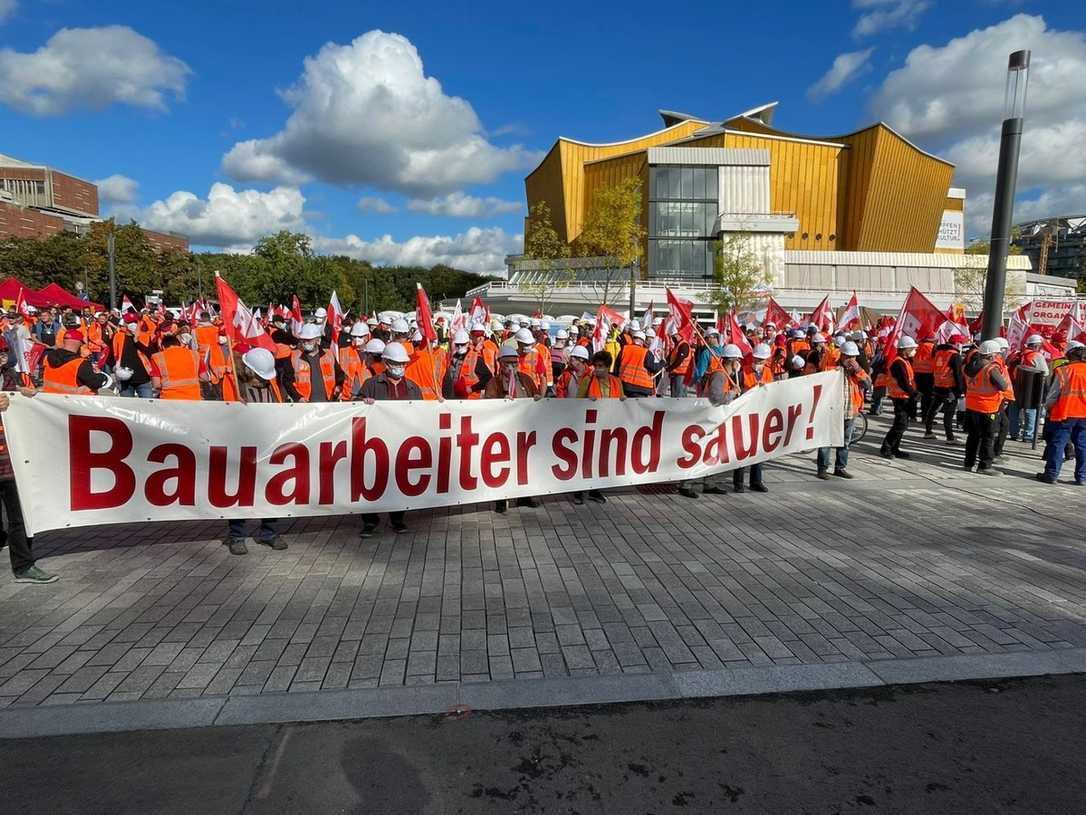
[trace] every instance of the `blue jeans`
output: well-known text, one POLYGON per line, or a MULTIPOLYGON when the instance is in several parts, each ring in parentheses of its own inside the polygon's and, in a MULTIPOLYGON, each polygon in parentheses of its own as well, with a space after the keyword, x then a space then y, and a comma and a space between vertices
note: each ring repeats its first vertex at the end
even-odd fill
POLYGON ((138 386, 132 386, 124 385, 120 391, 120 396, 125 397, 134 397, 144 399, 155 399, 153 387, 149 381, 138 386))
MULTIPOLYGON (((261 519, 259 528, 253 538, 260 542, 268 542, 275 538, 277 534, 277 519, 261 519)), ((229 535, 231 539, 240 540, 246 538, 246 521, 241 519, 228 520, 229 528, 229 535)))
POLYGON ((1086 481, 1086 419, 1074 418, 1058 422, 1049 422, 1051 433, 1046 451, 1047 456, 1045 474, 1051 478, 1057 478, 1062 467, 1064 450, 1070 439, 1075 449, 1075 482, 1086 481))
POLYGON ((1010 422, 1010 437, 1015 438, 1032 439, 1035 431, 1037 412, 1037 408, 1027 408, 1023 410, 1017 403, 1011 403, 1008 407, 1008 414, 1010 422), (1021 420, 1024 413, 1024 427, 1021 420), (1019 429, 1023 430, 1020 435, 1019 429))
MULTIPOLYGON (((849 444, 852 437, 854 422, 854 418, 849 418, 844 421, 843 446, 836 449, 834 469, 844 469, 847 467, 849 452, 849 444)), ((830 447, 824 447, 818 449, 816 462, 819 472, 829 469, 830 447)))

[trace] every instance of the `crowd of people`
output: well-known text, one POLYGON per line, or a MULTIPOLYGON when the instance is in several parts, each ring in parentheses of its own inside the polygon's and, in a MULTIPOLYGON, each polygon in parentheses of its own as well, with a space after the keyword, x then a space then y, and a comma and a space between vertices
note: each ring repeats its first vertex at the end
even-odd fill
MULTIPOLYGON (((274 312, 263 326, 271 342, 231 343, 213 311, 197 311, 191 321, 148 308, 141 311, 12 313, 5 316, 0 351, 0 385, 3 389, 75 395, 104 393, 143 399, 240 401, 257 403, 546 398, 614 399, 699 396, 724 406, 745 392, 782 379, 841 368, 845 409, 843 446, 817 450, 814 473, 819 479, 852 478, 847 468, 854 423, 870 400, 870 413, 877 416, 887 398, 893 404, 893 421, 879 449, 884 458, 909 458, 901 443, 911 421, 923 423, 925 438, 936 438, 935 423, 940 416, 946 443, 958 444, 957 429, 966 429, 963 467, 996 476, 1006 439, 1030 439, 1039 425, 1038 405, 1015 390, 1016 382, 1043 396, 1045 468, 1036 478, 1054 484, 1066 456, 1076 456, 1075 485, 1086 484, 1086 346, 1071 340, 1050 363, 1043 357, 1040 336, 1027 337, 1021 352, 1012 354, 1005 338, 984 340, 964 332, 917 338, 856 329, 824 333, 813 326, 788 328, 771 323, 742 326, 725 341, 717 328, 680 331, 676 323, 657 316, 646 326, 634 318, 601 334, 592 317, 553 327, 541 319, 488 319, 451 326, 439 317, 431 332, 393 313, 334 324, 323 308, 301 321, 274 312)), ((5 448, 0 445, 0 493, 6 508, 12 567, 19 582, 46 583, 57 579, 34 565, 5 448)), ((761 464, 730 471, 732 492, 768 492, 761 464)), ((679 483, 679 495, 692 499, 729 490, 721 475, 679 483)), ((263 519, 253 539, 274 549, 286 549, 275 519, 263 519)), ((246 554, 246 523, 231 520, 223 543, 236 555, 246 554)), ((361 536, 373 536, 381 523, 377 515, 362 514, 361 536)), ((404 512, 392 512, 388 523, 395 533, 406 529, 404 512)), ((588 490, 587 500, 606 503, 602 490, 588 490)), ((518 506, 539 506, 536 498, 519 498, 518 506)), ((586 495, 577 491, 571 501, 583 505, 586 495)), ((507 512, 506 501, 497 501, 494 511, 507 512)))

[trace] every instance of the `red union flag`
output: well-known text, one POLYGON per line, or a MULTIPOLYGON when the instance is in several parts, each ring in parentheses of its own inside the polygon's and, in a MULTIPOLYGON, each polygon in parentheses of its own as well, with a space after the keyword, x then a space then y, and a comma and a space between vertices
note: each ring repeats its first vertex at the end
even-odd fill
POLYGON ((838 327, 844 329, 859 327, 862 316, 858 298, 854 290, 852 296, 842 316, 838 327))
POLYGON ((945 314, 935 306, 916 288, 912 287, 902 306, 893 329, 887 338, 885 357, 887 364, 897 356, 897 343, 901 336, 909 336, 919 342, 935 334, 939 327, 946 321, 945 314))
POLYGON ((416 320, 419 329, 429 344, 436 341, 438 337, 433 325, 432 313, 426 293, 420 283, 417 283, 417 297, 416 320))
POLYGON ((625 320, 621 314, 603 304, 597 312, 595 329, 593 336, 593 351, 598 352, 604 350, 613 327, 622 325, 625 320))
POLYGON ((696 330, 691 314, 692 302, 677 297, 668 287, 666 291, 667 301, 671 321, 675 326, 679 336, 688 343, 692 341, 696 330))
POLYGON ((763 324, 772 323, 778 328, 785 328, 792 324, 793 321, 790 315, 777 303, 773 297, 769 297, 765 315, 763 320, 763 324))
POLYGON ((753 350, 733 310, 729 313, 726 326, 729 343, 737 345, 742 352, 745 361, 752 359, 753 350))
POLYGON ((834 326, 833 312, 829 304, 829 298, 827 294, 822 301, 811 314, 808 319, 808 323, 815 326, 818 331, 828 334, 833 332, 834 326))
POLYGON ((216 273, 216 283, 221 312, 224 333, 235 343, 243 343, 264 348, 275 354, 276 347, 270 336, 264 331, 256 317, 224 279, 216 273))
POLYGON ((339 334, 342 328, 345 312, 338 299, 337 293, 333 289, 327 309, 328 315, 328 322, 331 326, 333 343, 338 343, 339 334))

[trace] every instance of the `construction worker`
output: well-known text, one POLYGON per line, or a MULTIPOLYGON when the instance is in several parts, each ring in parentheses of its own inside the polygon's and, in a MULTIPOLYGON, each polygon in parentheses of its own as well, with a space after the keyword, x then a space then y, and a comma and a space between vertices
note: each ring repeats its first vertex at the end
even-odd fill
POLYGON ((568 361, 565 369, 557 379, 555 389, 557 398, 573 398, 577 397, 579 383, 585 376, 590 374, 590 355, 586 347, 577 345, 570 352, 568 361))
MULTIPOLYGON (((612 359, 608 351, 600 351, 592 356, 590 364, 581 368, 582 373, 576 384, 575 397, 586 398, 595 401, 599 399, 617 399, 624 400, 623 385, 620 379, 611 373, 612 359)), ((590 501, 602 504, 608 501, 600 489, 590 489, 587 494, 590 501)), ((584 491, 575 491, 573 495, 573 504, 584 505, 584 491)), ((588 356, 585 348, 584 356, 588 356)))
MULTIPOLYGON (((484 399, 506 399, 531 398, 537 401, 543 398, 538 378, 526 373, 522 368, 525 345, 532 342, 530 331, 526 329, 519 329, 516 336, 516 342, 503 345, 499 354, 499 371, 488 383, 484 392, 484 399), (524 333, 528 333, 528 340, 524 342, 521 338, 524 333)), ((534 508, 539 506, 539 501, 533 497, 516 498, 516 506, 534 508)), ((494 510, 502 515, 507 511, 508 501, 504 499, 495 502, 494 510)))
POLYGON ((972 357, 965 367, 967 427, 968 433, 965 448, 964 468, 969 472, 977 463, 977 474, 1002 475, 992 466, 995 458, 994 440, 1009 382, 998 359, 1001 347, 997 340, 987 340, 980 344, 977 354, 972 357))
MULTIPOLYGON (((541 395, 545 392, 546 384, 546 373, 543 359, 540 355, 534 335, 528 328, 520 328, 513 334, 519 355, 518 370, 533 380, 537 394, 541 395)), ((503 366, 504 364, 499 357, 499 367, 503 366)), ((503 354, 506 349, 503 345, 503 354)))
POLYGON ((775 381, 771 367, 768 362, 772 354, 770 346, 766 343, 758 343, 753 347, 750 364, 743 363, 741 370, 743 391, 750 390, 760 384, 769 384, 775 381))
POLYGON ((224 349, 220 342, 220 330, 218 326, 212 323, 210 313, 206 311, 200 311, 197 317, 197 324, 193 332, 198 346, 197 350, 201 358, 207 361, 209 373, 209 381, 212 388, 222 394, 224 388, 223 384, 227 370, 227 363, 224 349))
POLYGON ((676 326, 671 322, 668 332, 671 347, 667 357, 667 375, 669 382, 669 393, 672 398, 681 398, 686 396, 686 388, 690 370, 694 362, 692 349, 690 343, 680 337, 676 326))
MULTIPOLYGON (((840 349, 841 355, 838 363, 845 373, 845 414, 842 446, 835 449, 835 455, 833 475, 845 479, 854 478, 847 470, 848 459, 855 418, 862 410, 865 397, 872 387, 870 376, 859 362, 860 349, 854 341, 846 341, 840 349)), ((816 460, 818 479, 826 480, 830 478, 829 463, 830 447, 823 447, 818 450, 816 460)))
POLYGON ((994 462, 999 463, 1006 463, 1008 459, 1004 454, 1005 443, 1010 431, 1009 405, 1015 402, 1016 398, 1013 379, 1009 370, 1008 359, 1010 346, 1008 340, 1004 337, 995 337, 995 342, 999 343, 1000 349, 992 361, 999 365, 1002 374, 1007 383, 1002 402, 999 412, 994 444, 994 462))
MULTIPOLYGON (((730 363, 731 376, 740 394, 774 381, 771 369, 767 362, 771 353, 769 346, 764 343, 757 343, 752 349, 750 365, 744 363, 741 349, 731 344, 725 350, 724 359, 730 363), (735 360, 734 353, 739 353, 738 363, 735 360)), ((749 469, 749 488, 755 492, 768 492, 763 476, 764 466, 761 463, 733 469, 733 490, 737 493, 745 493, 744 475, 749 469)))
POLYGON ((1069 442, 1073 445, 1075 458, 1074 484, 1078 486, 1086 486, 1086 347, 1074 340, 1065 352, 1066 362, 1056 368, 1046 394, 1045 403, 1047 412, 1046 427, 1047 443, 1044 473, 1037 473, 1037 479, 1046 483, 1056 483, 1064 460, 1064 450, 1069 442))
POLYGON ((441 383, 443 378, 446 359, 443 349, 430 347, 421 331, 415 329, 408 351, 410 360, 405 375, 418 386, 424 400, 433 401, 441 399, 441 383))
POLYGON ((817 331, 809 335, 810 349, 806 355, 806 362, 804 373, 807 375, 825 370, 823 366, 823 361, 828 353, 827 343, 825 335, 817 331))
POLYGON ((457 329, 452 338, 452 352, 442 380, 442 394, 445 399, 481 399, 486 387, 493 375, 482 355, 471 343, 471 339, 468 333, 462 329, 457 329))
POLYGON ((622 347, 615 365, 615 371, 622 383, 625 396, 633 398, 641 398, 653 396, 655 392, 655 376, 663 370, 664 364, 648 351, 646 344, 646 334, 639 328, 630 334, 627 344, 622 347))
POLYGON ((84 342, 82 332, 74 328, 66 330, 62 347, 51 349, 45 353, 43 368, 43 381, 42 392, 46 393, 76 395, 92 395, 112 385, 112 378, 106 374, 98 372, 89 358, 82 357, 79 352, 84 342))
POLYGON ((135 334, 138 317, 134 313, 128 312, 120 326, 114 331, 111 340, 111 361, 113 372, 122 396, 149 399, 154 397, 154 388, 151 379, 150 349, 140 345, 135 334))
POLYGON ((105 367, 111 348, 114 331, 108 320, 108 315, 104 312, 97 312, 88 326, 85 344, 93 358, 94 363, 100 367, 105 367))
POLYGON ((808 341, 807 336, 802 329, 797 328, 790 331, 790 336, 786 344, 787 359, 791 360, 796 356, 800 356, 805 360, 811 349, 811 343, 808 341))
POLYGON ((945 437, 948 445, 955 444, 954 417, 958 400, 964 395, 965 387, 961 347, 965 340, 964 335, 956 334, 936 347, 933 357, 933 393, 931 401, 923 415, 925 430, 924 439, 933 439, 937 437, 933 430, 936 415, 942 412, 945 437))
MULTIPOLYGON (((934 397, 934 356, 936 345, 934 337, 928 336, 919 342, 916 353, 911 361, 916 382, 916 387, 920 395, 919 402, 919 415, 921 419, 927 415, 934 397)), ((916 403, 914 409, 913 419, 917 419, 916 408, 916 403)))
POLYGON ((346 377, 331 349, 320 349, 322 329, 313 323, 306 323, 299 331, 300 347, 293 352, 291 357, 292 363, 287 380, 283 383, 285 392, 293 402, 324 402, 337 401, 346 377))
POLYGON ((350 401, 357 397, 363 384, 369 377, 370 373, 365 361, 365 347, 369 339, 370 332, 368 326, 363 321, 357 321, 352 327, 349 334, 349 344, 339 349, 339 364, 344 373, 344 382, 341 388, 341 401, 350 401))
POLYGON ((383 355, 386 345, 383 341, 377 338, 371 338, 366 344, 365 349, 364 360, 369 372, 367 379, 380 375, 384 370, 383 355))
MULTIPOLYGON (((367 380, 362 387, 360 399, 371 406, 376 401, 388 401, 421 400, 422 394, 417 385, 406 377, 406 368, 409 361, 408 353, 399 342, 389 342, 382 351, 383 372, 367 380)), ((372 537, 380 522, 379 517, 376 513, 363 513, 360 537, 365 538, 372 537)), ((397 534, 406 531, 405 511, 389 512, 390 528, 397 534)))
POLYGON ((480 322, 474 322, 470 330, 470 336, 473 347, 480 355, 489 370, 493 373, 497 371, 499 346, 492 338, 487 336, 486 326, 480 322))
MULTIPOLYGON (((740 369, 743 353, 735 344, 729 344, 722 348, 719 356, 713 355, 714 362, 707 371, 702 382, 702 392, 713 406, 722 406, 729 403, 740 395, 741 391, 739 383, 740 369)), ((677 493, 691 499, 697 499, 699 495, 695 487, 701 482, 703 494, 723 495, 728 492, 720 481, 721 476, 712 475, 699 479, 692 479, 680 482, 677 493)))
POLYGON ((1041 382, 1038 391, 1043 392, 1043 381, 1049 374, 1049 366, 1041 350, 1045 339, 1037 333, 1027 337, 1019 362, 1011 372, 1011 380, 1021 384, 1016 389, 1016 400, 1008 404, 1009 436, 1014 441, 1031 441, 1035 433, 1037 417, 1037 408, 1027 405, 1034 388, 1031 381, 1039 378, 1041 382), (1023 407, 1020 402, 1026 403, 1023 407))
MULTIPOLYGON (((274 354, 265 348, 256 347, 246 350, 234 363, 233 369, 237 371, 240 387, 238 400, 247 404, 274 404, 283 402, 283 395, 277 383, 278 373, 274 354)), ((278 519, 262 518, 253 538, 258 543, 277 551, 287 550, 288 545, 278 533, 278 519)), ((228 523, 228 535, 224 541, 232 555, 245 555, 248 551, 246 544, 246 521, 242 519, 231 519, 228 523)))
POLYGON ((202 400, 200 382, 208 380, 208 373, 196 350, 184 347, 176 336, 167 336, 162 338, 162 350, 152 356, 151 363, 151 383, 161 399, 172 400, 202 400))
POLYGON ((894 406, 894 420, 881 445, 880 453, 883 458, 897 458, 907 459, 911 456, 899 448, 913 412, 913 406, 918 395, 915 384, 915 379, 910 360, 917 350, 917 342, 911 337, 903 334, 897 341, 897 354, 881 377, 883 385, 894 406))
POLYGON ((549 349, 552 374, 552 383, 556 383, 558 379, 564 371, 568 362, 569 342, 569 332, 563 328, 556 331, 552 345, 549 349))
POLYGON ((545 392, 553 395, 554 378, 552 354, 550 348, 549 323, 534 319, 531 329, 536 340, 536 349, 540 357, 540 362, 543 367, 545 392))
POLYGON ((700 389, 704 389, 708 375, 720 367, 720 355, 723 349, 720 340, 720 332, 715 328, 709 328, 704 333, 705 344, 698 349, 695 358, 694 381, 700 389))

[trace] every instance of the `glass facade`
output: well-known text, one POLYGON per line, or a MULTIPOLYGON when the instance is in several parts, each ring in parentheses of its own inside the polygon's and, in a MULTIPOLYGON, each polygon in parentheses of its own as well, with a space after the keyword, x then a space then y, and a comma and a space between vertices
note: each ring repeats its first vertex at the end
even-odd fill
POLYGON ((718 214, 718 168, 714 166, 657 165, 649 168, 648 270, 650 276, 683 277, 699 279, 711 276, 713 267, 713 246, 715 222, 718 214))

